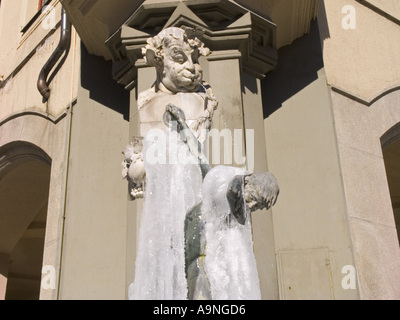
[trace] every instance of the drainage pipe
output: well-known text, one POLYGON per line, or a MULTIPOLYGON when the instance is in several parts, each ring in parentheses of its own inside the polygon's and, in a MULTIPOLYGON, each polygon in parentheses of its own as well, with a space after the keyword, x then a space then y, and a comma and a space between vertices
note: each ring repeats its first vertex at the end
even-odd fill
POLYGON ((67 16, 64 8, 62 8, 61 17, 61 31, 59 44, 49 59, 43 67, 39 75, 37 83, 37 87, 45 102, 49 99, 50 95, 50 90, 47 82, 47 78, 50 72, 61 57, 64 52, 68 52, 70 46, 71 40, 71 23, 67 16))

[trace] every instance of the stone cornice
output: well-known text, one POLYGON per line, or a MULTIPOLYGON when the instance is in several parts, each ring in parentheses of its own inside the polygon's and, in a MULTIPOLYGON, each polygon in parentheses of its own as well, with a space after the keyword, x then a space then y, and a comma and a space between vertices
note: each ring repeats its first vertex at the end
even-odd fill
POLYGON ((109 50, 104 44, 108 37, 116 31, 120 26, 145 0, 60 0, 70 19, 74 27, 82 40, 89 53, 97 56, 101 56, 107 60, 111 59, 109 50))
POLYGON ((276 24, 240 6, 228 1, 218 0, 208 1, 202 0, 190 1, 182 2, 176 1, 145 4, 140 7, 113 36, 109 38, 106 42, 114 62, 113 75, 116 80, 130 90, 136 86, 137 68, 141 63, 141 48, 145 45, 148 38, 154 36, 162 29, 173 26, 175 27, 186 26, 201 30, 203 34, 202 40, 214 53, 209 59, 217 59, 240 58, 243 70, 259 78, 263 77, 276 66, 278 57, 276 47, 276 24), (233 51, 233 55, 229 56, 233 51))

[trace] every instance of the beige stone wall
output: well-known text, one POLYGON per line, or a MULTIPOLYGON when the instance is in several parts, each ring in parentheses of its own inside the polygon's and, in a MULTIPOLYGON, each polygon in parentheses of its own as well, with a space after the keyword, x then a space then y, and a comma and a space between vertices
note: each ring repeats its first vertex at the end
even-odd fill
POLYGON ((126 291, 126 279, 125 275, 127 248, 127 186, 121 175, 122 151, 128 140, 128 122, 123 120, 121 115, 89 98, 89 91, 80 88, 78 103, 74 108, 72 125, 71 148, 66 199, 65 228, 63 246, 63 260, 61 273, 60 292, 59 300, 79 299, 87 300, 98 299, 125 299, 126 291))
MULTIPOLYGON (((391 89, 400 87, 400 45, 398 40, 400 36, 400 29, 399 25, 356 1, 340 0, 325 0, 325 5, 329 30, 329 35, 324 41, 324 58, 328 84, 366 102, 370 102, 382 94, 391 89), (342 20, 348 21, 346 17, 349 13, 342 13, 342 9, 350 4, 354 9, 355 29, 343 29, 342 20)), ((376 1, 376 4, 385 2, 384 8, 394 14, 398 14, 400 10, 400 2, 393 0, 391 1, 376 1)))
POLYGON ((365 0, 364 2, 368 5, 370 5, 398 20, 400 20, 400 5, 398 1, 394 0, 365 0))
POLYGON ((43 27, 50 23, 47 19, 55 19, 54 24, 59 23, 60 19, 61 5, 56 1, 52 2, 51 11, 42 14, 26 33, 20 33, 20 25, 13 22, 20 16, 24 16, 23 6, 15 5, 15 1, 2 1, 1 14, 1 33, 0 74, 4 79, 0 91, 0 99, 2 107, 0 111, 0 122, 8 117, 25 112, 36 113, 55 121, 65 114, 70 103, 75 99, 77 94, 78 70, 79 64, 76 60, 76 55, 79 51, 79 39, 73 30, 72 35, 71 47, 68 58, 59 72, 50 85, 52 93, 48 103, 42 103, 42 98, 37 89, 36 84, 41 69, 58 45, 60 34, 60 28, 54 30, 43 27))
MULTIPOLYGON (((60 35, 60 28, 52 29, 47 27, 51 24, 59 27, 61 7, 59 1, 52 1, 49 11, 42 13, 24 34, 21 30, 37 11, 37 1, 23 1, 3 0, 0 9, 0 45, 2 49, 0 53, 0 76, 3 81, 0 85, 0 146, 15 141, 24 141, 32 143, 40 148, 49 155, 52 160, 45 246, 43 264, 54 267, 56 271, 56 281, 58 285, 58 273, 60 269, 64 217, 65 193, 65 187, 67 179, 67 172, 70 124, 72 106, 77 96, 80 60, 79 61, 80 45, 79 38, 73 29, 71 40, 71 46, 68 57, 63 66, 50 84, 51 96, 48 102, 43 103, 42 98, 36 87, 37 80, 41 69, 51 55, 58 44, 60 35)), ((41 299, 57 299, 58 290, 47 290, 41 289, 41 299)))
MULTIPOLYGON (((267 148, 264 130, 263 112, 261 90, 261 81, 243 72, 241 77, 242 85, 242 95, 244 118, 244 127, 246 131, 246 145, 247 169, 256 172, 269 172, 269 165, 267 159, 267 148), (248 131, 252 132, 254 143, 247 137, 248 131)), ((267 210, 263 210, 252 213, 253 242, 259 276, 262 300, 275 300, 279 299, 279 295, 276 257, 275 252, 276 249, 274 225, 272 209, 267 210)))
POLYGON ((346 208, 358 278, 358 283, 361 299, 398 299, 400 295, 400 256, 399 245, 387 180, 380 139, 384 133, 399 122, 400 100, 400 49, 399 45, 400 25, 393 21, 393 17, 398 17, 400 10, 400 3, 396 1, 367 1, 365 6, 356 1, 339 1, 325 0, 325 5, 329 32, 323 40, 324 50, 324 60, 328 84, 333 90, 331 94, 332 98, 333 112, 345 198, 346 208), (343 29, 342 20, 346 15, 341 9, 348 5, 353 6, 355 15, 355 28, 343 29))
POLYGON ((101 58, 90 55, 82 47, 81 58, 81 74, 78 92, 77 103, 73 108, 71 126, 70 151, 68 161, 68 178, 66 188, 65 221, 63 240, 59 299, 65 300, 74 299, 90 300, 95 299, 125 299, 127 292, 126 272, 127 242, 127 222, 134 214, 128 211, 128 184, 121 176, 124 146, 129 142, 129 123, 128 119, 129 99, 129 92, 115 82, 111 77, 111 64, 106 62, 101 58))
POLYGON ((334 123, 324 70, 319 70, 317 79, 295 95, 283 103, 282 107, 265 120, 265 127, 269 170, 277 177, 281 190, 280 197, 276 205, 272 210, 274 226, 279 282, 279 295, 281 299, 357 299, 357 290, 344 290, 341 285, 343 276, 341 271, 344 266, 353 264, 351 242, 348 230, 340 164, 338 160, 334 123))
POLYGON ((337 93, 332 93, 333 106, 342 171, 348 217, 354 252, 360 290, 360 298, 365 299, 398 299, 400 295, 400 255, 399 244, 386 174, 380 138, 389 129, 400 121, 400 90, 384 97, 369 107, 347 98, 337 93))
MULTIPOLYGON (((268 169, 276 175, 281 187, 280 199, 272 211, 273 217, 277 258, 280 298, 287 299, 325 298, 330 299, 399 299, 399 245, 386 175, 380 139, 384 133, 399 122, 400 97, 398 88, 400 83, 399 26, 393 19, 356 1, 339 1, 327 0, 320 3, 318 22, 323 52, 323 66, 317 72, 317 77, 298 73, 299 66, 308 64, 315 58, 309 45, 309 58, 296 56, 298 41, 286 48, 286 52, 292 51, 292 60, 283 60, 280 55, 280 65, 288 66, 282 77, 272 75, 276 83, 283 82, 274 89, 284 91, 281 105, 265 121, 268 169), (345 275, 342 271, 345 266, 352 266, 356 269, 357 284, 355 289, 344 289, 341 283, 345 275), (356 15, 355 29, 344 29, 341 22, 347 14, 342 12, 343 7, 353 5, 356 15)), ((399 3, 395 1, 380 2, 369 1, 377 7, 395 17, 399 11, 399 3)), ((264 103, 264 108, 275 101, 264 103)))
MULTIPOLYGON (((48 214, 43 265, 54 267, 56 271, 56 290, 41 290, 41 299, 124 299, 127 291, 125 278, 126 256, 127 185, 121 176, 122 149, 129 140, 128 123, 119 112, 110 107, 118 108, 113 100, 118 101, 118 97, 107 91, 107 84, 118 86, 111 78, 111 69, 106 71, 106 80, 99 84, 89 71, 84 74, 86 86, 97 82, 96 87, 84 88, 80 85, 81 75, 81 51, 80 40, 73 28, 69 54, 64 64, 50 84, 51 94, 49 101, 44 104, 36 86, 40 70, 58 45, 60 34, 60 28, 53 30, 43 28, 42 23, 47 17, 42 14, 27 32, 21 35, 17 27, 12 33, 6 29, 15 17, 25 17, 25 7, 13 5, 14 1, 4 0, 2 4, 1 39, 6 39, 0 60, 0 69, 6 81, 0 90, 0 145, 19 140, 31 142, 45 151, 52 159, 48 214), (96 101, 99 95, 103 95, 104 101, 96 101)), ((57 24, 60 20, 61 7, 58 1, 52 1, 57 24)))

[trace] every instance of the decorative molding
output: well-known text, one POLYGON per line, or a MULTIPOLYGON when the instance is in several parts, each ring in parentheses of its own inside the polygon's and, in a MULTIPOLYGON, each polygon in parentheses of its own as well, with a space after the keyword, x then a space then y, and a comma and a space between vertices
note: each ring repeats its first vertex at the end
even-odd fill
POLYGON ((262 79, 269 71, 273 70, 277 63, 278 57, 276 46, 276 25, 272 22, 259 16, 232 2, 220 0, 189 0, 184 2, 175 1, 159 4, 143 4, 126 22, 119 30, 106 41, 114 62, 113 71, 113 76, 116 81, 124 86, 129 90, 136 86, 137 76, 137 67, 142 66, 140 62, 142 57, 141 48, 145 46, 148 38, 152 37, 164 28, 186 26, 202 31, 203 35, 202 40, 213 53, 209 60, 225 59, 225 54, 235 52, 234 57, 240 59, 243 70, 262 79))
POLYGON ((369 107, 370 106, 385 96, 393 92, 398 91, 400 90, 400 85, 396 85, 385 89, 378 93, 368 99, 365 99, 354 94, 339 87, 334 85, 330 85, 330 87, 333 91, 342 95, 348 98, 358 102, 369 107))
POLYGON ((2 120, 0 120, 0 127, 8 122, 21 117, 28 116, 35 116, 43 118, 49 121, 54 124, 58 123, 67 116, 68 112, 68 110, 72 107, 77 104, 77 99, 74 99, 73 101, 66 106, 65 110, 58 115, 54 116, 48 113, 41 112, 36 109, 34 110, 25 110, 24 112, 20 112, 13 114, 2 120))
POLYGON ((72 23, 89 53, 97 56, 101 56, 107 60, 111 59, 110 53, 104 43, 129 17, 143 2, 143 0, 83 0, 60 0, 72 23))
POLYGON ((230 59, 241 59, 242 55, 240 51, 235 49, 233 50, 222 50, 211 53, 207 58, 208 61, 229 60, 230 59))

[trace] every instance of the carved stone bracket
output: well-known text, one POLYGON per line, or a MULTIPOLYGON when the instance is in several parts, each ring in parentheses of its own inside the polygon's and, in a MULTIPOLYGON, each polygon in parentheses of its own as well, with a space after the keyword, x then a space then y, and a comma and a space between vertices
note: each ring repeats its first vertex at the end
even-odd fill
POLYGON ((201 39, 214 53, 207 59, 212 60, 235 58, 241 58, 241 69, 261 79, 276 66, 278 57, 276 46, 276 25, 272 22, 263 18, 232 2, 224 0, 189 0, 184 2, 177 1, 143 4, 125 23, 119 30, 105 42, 111 53, 113 61, 113 77, 119 83, 125 86, 127 90, 133 89, 137 82, 137 68, 145 65, 141 53, 141 48, 146 45, 146 40, 167 27, 179 27, 186 26, 196 29, 202 35, 201 39), (234 56, 230 57, 228 52, 236 52, 234 56))

